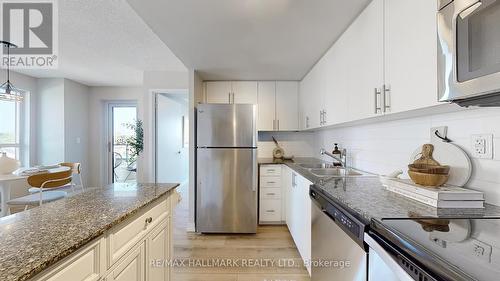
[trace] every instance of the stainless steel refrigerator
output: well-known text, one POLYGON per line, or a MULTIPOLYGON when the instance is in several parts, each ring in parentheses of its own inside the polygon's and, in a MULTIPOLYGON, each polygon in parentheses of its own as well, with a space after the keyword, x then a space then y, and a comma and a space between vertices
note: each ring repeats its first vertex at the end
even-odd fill
POLYGON ((256 105, 244 104, 199 104, 197 108, 197 129, 196 216, 196 231, 203 233, 256 233, 257 223, 257 133, 256 125, 257 111, 256 105))

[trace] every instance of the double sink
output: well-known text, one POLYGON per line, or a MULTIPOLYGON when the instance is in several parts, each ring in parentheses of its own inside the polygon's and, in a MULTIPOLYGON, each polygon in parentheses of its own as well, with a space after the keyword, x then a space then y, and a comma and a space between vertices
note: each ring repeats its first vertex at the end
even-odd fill
POLYGON ((320 177, 360 177, 375 176, 371 174, 349 168, 337 167, 331 164, 325 163, 317 163, 313 164, 307 163, 298 163, 297 165, 307 170, 315 176, 320 177))

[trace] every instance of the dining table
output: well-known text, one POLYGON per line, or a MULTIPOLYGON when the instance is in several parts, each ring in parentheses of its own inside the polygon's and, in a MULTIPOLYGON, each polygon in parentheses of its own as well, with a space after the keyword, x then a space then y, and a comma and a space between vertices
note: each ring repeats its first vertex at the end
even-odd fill
MULTIPOLYGON (((34 168, 21 168, 9 174, 0 174, 0 217, 8 216, 8 208, 7 203, 11 198, 11 190, 14 186, 14 182, 22 180, 26 180, 29 176, 36 174, 47 173, 53 173, 66 171, 70 169, 70 167, 62 166, 51 166, 50 168, 42 169, 37 173, 32 173, 28 174, 23 172, 34 168)), ((27 188, 27 182, 26 185, 16 185, 20 188, 27 188)))

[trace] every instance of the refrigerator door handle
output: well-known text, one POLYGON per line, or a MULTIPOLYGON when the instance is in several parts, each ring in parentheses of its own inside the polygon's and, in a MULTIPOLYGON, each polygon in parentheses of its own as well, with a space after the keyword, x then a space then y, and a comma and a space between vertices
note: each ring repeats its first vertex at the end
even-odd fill
POLYGON ((252 191, 255 192, 256 192, 258 183, 258 176, 257 151, 256 149, 253 149, 253 163, 252 170, 253 168, 252 191))

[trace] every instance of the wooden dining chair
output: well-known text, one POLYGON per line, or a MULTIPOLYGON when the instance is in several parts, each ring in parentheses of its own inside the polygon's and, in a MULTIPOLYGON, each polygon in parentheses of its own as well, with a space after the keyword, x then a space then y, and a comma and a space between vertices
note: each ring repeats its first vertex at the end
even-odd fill
MULTIPOLYGON (((75 192, 75 187, 77 186, 81 187, 82 191, 84 191, 84 184, 82 178, 82 174, 81 163, 64 162, 58 164, 62 167, 69 167, 72 172, 73 177, 74 175, 78 176, 79 180, 78 178, 79 183, 78 185, 74 183, 74 176, 72 181, 69 185, 65 185, 57 188, 59 190, 69 192, 75 192)), ((37 187, 31 187, 29 190, 30 193, 35 193, 39 192, 39 188, 37 187)))
POLYGON ((66 197, 68 193, 58 190, 54 190, 60 187, 65 186, 72 182, 72 175, 73 171, 71 169, 66 171, 51 173, 43 173, 30 176, 27 180, 30 186, 38 188, 38 193, 34 193, 21 197, 10 200, 6 203, 9 207, 8 213, 10 213, 11 206, 25 206, 24 210, 27 210, 29 206, 40 206, 44 203, 51 202, 66 197))

